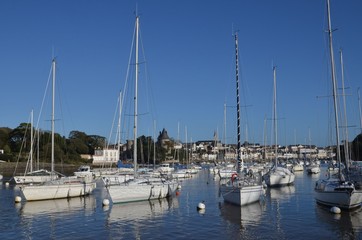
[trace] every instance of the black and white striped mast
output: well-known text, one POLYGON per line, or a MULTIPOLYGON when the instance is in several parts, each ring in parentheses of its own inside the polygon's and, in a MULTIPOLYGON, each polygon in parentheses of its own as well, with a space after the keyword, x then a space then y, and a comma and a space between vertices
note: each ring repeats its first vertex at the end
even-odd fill
POLYGON ((235 52, 236 70, 235 68, 236 74, 236 92, 237 112, 237 172, 240 173, 243 167, 243 164, 241 160, 241 155, 240 151, 241 145, 240 134, 241 136, 240 125, 240 106, 239 87, 239 63, 238 44, 238 36, 236 31, 234 35, 235 39, 235 52))

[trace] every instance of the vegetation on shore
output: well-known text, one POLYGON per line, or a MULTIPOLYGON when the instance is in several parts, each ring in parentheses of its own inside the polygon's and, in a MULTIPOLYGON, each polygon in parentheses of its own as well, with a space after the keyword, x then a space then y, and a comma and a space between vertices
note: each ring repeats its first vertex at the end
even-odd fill
MULTIPOLYGON (((22 123, 14 129, 6 127, 0 127, 0 150, 4 150, 0 155, 0 160, 7 162, 16 162, 18 163, 27 162, 30 154, 31 147, 33 147, 33 157, 37 162, 46 163, 50 163, 51 155, 51 132, 42 130, 34 131, 34 135, 33 146, 31 146, 31 123, 22 123)), ((92 159, 88 157, 94 155, 96 149, 103 149, 107 145, 105 137, 96 135, 87 135, 86 133, 74 130, 70 132, 68 138, 57 133, 54 136, 55 164, 72 164, 76 165, 85 164, 92 164, 92 159)), ((156 164, 164 160, 174 154, 174 141, 167 142, 166 145, 161 145, 161 141, 154 142, 151 136, 140 136, 138 139, 139 144, 137 149, 140 163, 153 163, 154 156, 157 159, 156 164)), ((132 159, 133 151, 133 144, 125 144, 128 146, 121 150, 121 160, 132 159)), ((184 153, 180 152, 179 159, 184 159, 184 153)))
MULTIPOLYGON (((82 155, 93 156, 96 149, 103 149, 106 145, 106 137, 95 135, 87 135, 86 133, 74 130, 70 132, 68 139, 55 132, 55 164, 69 164, 78 166, 82 164, 91 164, 92 159, 88 158, 82 158, 82 155)), ((31 136, 30 130, 31 124, 27 123, 22 123, 14 129, 6 127, 0 127, 0 150, 4 150, 2 154, 0 151, 0 160, 7 162, 22 163, 28 160, 31 147, 31 136)), ((153 163, 154 159, 157 164, 167 159, 172 159, 175 155, 175 149, 173 140, 163 143, 159 136, 156 143, 150 136, 140 136, 138 139, 139 142, 137 151, 139 158, 139 163, 153 163)), ((33 158, 42 163, 50 163, 51 153, 51 132, 42 130, 34 131, 35 139, 33 149, 33 158)), ((349 145, 351 156, 353 160, 362 160, 362 134, 358 134, 355 138, 349 145)), ((133 149, 133 144, 126 144, 127 147, 123 149, 120 156, 122 160, 132 159, 133 149)), ((177 158, 181 163, 185 163, 186 155, 184 149, 177 152, 177 158)), ((200 157, 203 153, 211 152, 213 149, 209 148, 199 153, 200 157)), ((340 145, 343 154, 344 149, 343 145, 340 145)))

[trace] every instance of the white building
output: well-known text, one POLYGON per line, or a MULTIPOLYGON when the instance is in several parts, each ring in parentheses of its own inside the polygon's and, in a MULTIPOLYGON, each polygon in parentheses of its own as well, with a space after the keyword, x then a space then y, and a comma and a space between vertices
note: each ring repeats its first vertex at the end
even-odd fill
POLYGON ((95 153, 93 156, 93 165, 101 165, 105 164, 109 165, 114 163, 116 165, 119 159, 119 154, 117 149, 97 149, 96 151, 95 149, 95 153))

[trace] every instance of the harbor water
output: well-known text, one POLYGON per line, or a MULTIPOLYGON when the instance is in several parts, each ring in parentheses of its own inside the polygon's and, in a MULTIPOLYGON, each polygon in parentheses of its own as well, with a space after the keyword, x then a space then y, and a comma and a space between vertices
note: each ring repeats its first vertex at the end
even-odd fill
POLYGON ((180 192, 168 199, 102 206, 103 199, 110 199, 105 188, 99 183, 93 194, 84 198, 78 198, 44 201, 15 203, 13 199, 20 194, 14 185, 7 186, 3 183, 0 190, 0 239, 149 239, 319 239, 362 239, 362 210, 344 211, 340 214, 331 214, 330 209, 317 205, 313 196, 315 182, 327 172, 323 167, 320 174, 310 175, 305 172, 296 172, 295 185, 278 188, 266 189, 264 198, 261 202, 242 207, 226 204, 219 192, 220 179, 212 174, 205 168, 191 178, 180 182, 181 187, 180 192), (198 204, 204 200, 205 210, 197 210, 198 204))

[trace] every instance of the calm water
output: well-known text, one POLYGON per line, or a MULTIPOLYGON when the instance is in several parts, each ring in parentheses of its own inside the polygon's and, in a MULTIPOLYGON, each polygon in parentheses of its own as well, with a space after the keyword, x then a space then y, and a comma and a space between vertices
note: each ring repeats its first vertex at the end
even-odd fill
MULTIPOLYGON (((62 200, 44 201, 15 204, 14 199, 18 194, 14 186, 1 185, 0 194, 0 239, 170 239, 362 239, 362 210, 351 212, 343 212, 339 215, 330 214, 329 209, 316 205, 313 195, 313 187, 316 181, 320 176, 297 172, 294 186, 266 190, 264 202, 242 207, 238 207, 225 203, 219 193, 220 180, 212 175, 205 169, 192 178, 181 182, 182 188, 180 194, 169 199, 124 204, 102 207, 102 200, 107 197, 107 193, 99 184, 93 195, 85 198, 76 198, 68 200, 62 200), (200 201, 205 201, 206 208, 204 212, 198 212, 196 208, 200 201)), ((324 169, 321 174, 325 173, 324 169)))

